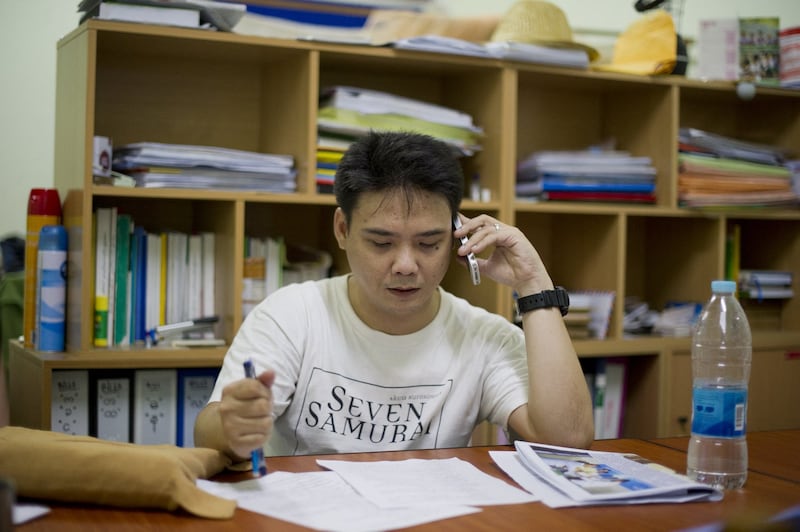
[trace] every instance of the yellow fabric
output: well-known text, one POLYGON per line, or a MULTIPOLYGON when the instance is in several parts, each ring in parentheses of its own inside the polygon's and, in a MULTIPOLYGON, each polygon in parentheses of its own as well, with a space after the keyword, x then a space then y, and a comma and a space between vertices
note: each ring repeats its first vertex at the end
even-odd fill
POLYGON ((231 461, 218 451, 204 448, 182 448, 171 445, 140 445, 17 427, 0 427, 0 474, 13 478, 19 496, 41 499, 135 508, 157 508, 173 511, 180 508, 199 517, 225 519, 233 516, 237 502, 210 495, 196 487, 196 479, 210 477, 224 470, 231 461))
POLYGON ((612 71, 643 75, 660 74, 668 74, 672 72, 677 62, 677 36, 671 15, 663 10, 655 10, 648 13, 631 24, 619 37, 615 43, 612 62, 609 64, 593 66, 597 70, 612 71))

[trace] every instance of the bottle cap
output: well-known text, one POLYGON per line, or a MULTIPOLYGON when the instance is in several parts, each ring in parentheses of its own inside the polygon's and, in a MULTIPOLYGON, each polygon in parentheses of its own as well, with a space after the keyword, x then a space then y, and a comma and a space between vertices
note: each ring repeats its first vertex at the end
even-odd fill
POLYGON ((65 228, 60 225, 44 225, 40 231, 39 240, 39 250, 46 250, 50 251, 57 250, 67 251, 67 234, 65 228))
POLYGON ((731 294, 735 293, 737 285, 735 281, 721 280, 714 280, 711 284, 711 288, 712 292, 716 293, 720 293, 731 294))
POLYGON ((56 216, 60 217, 62 213, 61 203, 57 189, 34 188, 30 190, 27 215, 39 215, 56 216))

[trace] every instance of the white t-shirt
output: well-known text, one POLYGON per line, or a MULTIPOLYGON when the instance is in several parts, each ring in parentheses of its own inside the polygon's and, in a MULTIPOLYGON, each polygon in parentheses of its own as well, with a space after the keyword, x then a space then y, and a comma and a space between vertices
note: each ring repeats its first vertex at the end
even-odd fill
POLYGON ((506 429, 511 412, 527 402, 528 375, 524 337, 520 328, 504 319, 440 289, 441 306, 434 320, 420 331, 406 335, 389 335, 370 328, 356 316, 347 296, 347 276, 289 285, 273 293, 250 312, 239 330, 225 358, 210 401, 219 401, 224 385, 244 377, 243 362, 251 357, 258 373, 272 367, 277 375, 273 386, 275 429, 265 449, 268 455, 336 453, 456 447, 467 445, 475 427, 485 419, 506 429))

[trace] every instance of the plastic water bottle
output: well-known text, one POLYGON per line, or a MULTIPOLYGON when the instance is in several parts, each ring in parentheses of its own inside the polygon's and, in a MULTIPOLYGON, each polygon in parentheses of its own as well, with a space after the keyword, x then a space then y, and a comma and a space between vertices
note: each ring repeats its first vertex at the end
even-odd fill
POLYGON ((703 310, 695 327, 692 340, 692 365, 693 379, 691 435, 688 448, 687 475, 694 480, 723 489, 734 489, 743 486, 747 477, 748 455, 746 437, 747 398, 752 352, 751 332, 747 318, 735 295, 736 282, 716 280, 711 283, 712 296, 703 310))

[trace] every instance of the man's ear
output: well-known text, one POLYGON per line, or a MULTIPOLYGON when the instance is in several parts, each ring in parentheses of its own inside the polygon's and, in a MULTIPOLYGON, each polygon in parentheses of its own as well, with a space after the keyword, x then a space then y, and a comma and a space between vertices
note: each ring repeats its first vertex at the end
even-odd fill
POLYGON ((337 207, 334 216, 333 226, 334 234, 340 248, 344 250, 346 247, 346 241, 349 231, 345 215, 341 208, 337 207))

